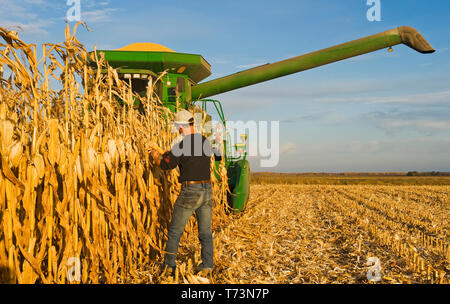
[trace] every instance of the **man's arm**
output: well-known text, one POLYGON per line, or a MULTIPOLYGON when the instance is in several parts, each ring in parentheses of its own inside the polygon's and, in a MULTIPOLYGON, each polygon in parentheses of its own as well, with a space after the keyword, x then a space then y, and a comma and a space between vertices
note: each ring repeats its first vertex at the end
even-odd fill
POLYGON ((154 150, 150 153, 155 162, 161 169, 165 170, 169 170, 173 169, 179 165, 181 158, 174 155, 171 151, 166 152, 162 155, 158 152, 154 150))

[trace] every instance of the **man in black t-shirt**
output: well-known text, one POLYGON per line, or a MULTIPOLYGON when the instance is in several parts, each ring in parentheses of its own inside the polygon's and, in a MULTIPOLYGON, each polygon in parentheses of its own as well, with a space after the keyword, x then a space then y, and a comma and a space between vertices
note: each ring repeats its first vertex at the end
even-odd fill
POLYGON ((180 171, 179 181, 182 185, 181 191, 175 203, 171 221, 168 231, 168 239, 165 250, 167 252, 164 257, 164 267, 168 268, 169 273, 173 273, 176 267, 175 257, 178 251, 179 242, 186 225, 191 215, 195 212, 198 222, 198 234, 201 245, 201 255, 202 263, 199 268, 203 272, 210 272, 213 268, 213 241, 211 229, 213 198, 210 179, 210 170, 212 149, 209 141, 202 135, 194 132, 194 119, 191 113, 185 110, 180 110, 175 116, 174 124, 177 128, 180 134, 184 136, 182 141, 174 145, 171 150, 162 155, 153 149, 151 155, 157 165, 158 165, 164 170, 170 170, 179 167, 180 171))

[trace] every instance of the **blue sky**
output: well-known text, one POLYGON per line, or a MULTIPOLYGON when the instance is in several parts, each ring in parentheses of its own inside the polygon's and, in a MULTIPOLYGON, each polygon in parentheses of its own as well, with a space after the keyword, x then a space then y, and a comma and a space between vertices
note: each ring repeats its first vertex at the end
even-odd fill
MULTIPOLYGON (((230 74, 252 66, 281 60, 405 25, 416 27, 438 52, 431 55, 422 55, 402 45, 394 47, 394 52, 380 51, 216 96, 222 103, 227 117, 232 120, 280 120, 280 162, 276 168, 260 168, 257 156, 250 160, 253 171, 305 172, 382 171, 450 171, 450 2, 446 0, 423 1, 409 0, 381 0, 381 22, 369 22, 366 17, 368 7, 365 0, 346 0, 214 1, 149 1, 81 0, 82 21, 87 23, 92 32, 79 28, 77 37, 90 51, 96 44, 99 49, 116 49, 135 42, 156 42, 179 52, 202 54, 212 66, 212 79, 230 74)), ((38 44, 46 42, 61 42, 64 38, 64 18, 69 7, 64 0, 0 0, 0 26, 21 25, 25 31, 19 34, 26 41, 38 44)))

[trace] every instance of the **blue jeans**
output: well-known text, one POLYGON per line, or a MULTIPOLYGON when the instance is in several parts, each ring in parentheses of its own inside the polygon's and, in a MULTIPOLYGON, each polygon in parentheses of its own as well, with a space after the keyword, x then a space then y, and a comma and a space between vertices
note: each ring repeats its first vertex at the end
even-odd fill
POLYGON ((168 239, 165 250, 167 252, 164 257, 164 265, 171 267, 176 267, 175 259, 177 254, 180 240, 186 225, 191 216, 195 212, 198 222, 198 235, 201 245, 201 251, 202 267, 207 268, 213 268, 213 241, 211 229, 213 198, 211 184, 193 184, 191 185, 183 186, 179 195, 175 203, 171 221, 168 231, 168 239))

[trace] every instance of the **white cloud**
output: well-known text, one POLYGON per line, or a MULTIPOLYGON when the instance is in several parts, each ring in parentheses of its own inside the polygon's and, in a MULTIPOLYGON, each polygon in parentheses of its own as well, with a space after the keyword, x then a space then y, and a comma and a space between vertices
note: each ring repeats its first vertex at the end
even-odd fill
POLYGON ((20 1, 6 0, 0 0, 0 4, 1 8, 0 13, 0 26, 7 27, 13 27, 18 26, 22 28, 24 35, 44 35, 48 34, 48 29, 54 22, 54 18, 40 18, 40 13, 50 7, 57 9, 61 8, 61 4, 53 4, 45 0, 24 0, 20 1))
POLYGON ((387 133, 392 134, 398 131, 407 130, 411 131, 424 132, 429 134, 439 132, 450 131, 450 111, 444 109, 436 110, 430 110, 426 109, 420 111, 416 110, 414 111, 396 110, 388 112, 371 112, 362 116, 363 120, 373 123, 376 126, 386 131, 387 133))
POLYGON ((383 96, 377 97, 373 96, 349 97, 324 97, 314 98, 313 100, 317 102, 326 103, 361 103, 384 104, 392 104, 415 105, 420 105, 424 106, 429 105, 450 105, 450 91, 439 91, 435 92, 416 94, 411 94, 395 96, 383 96))
POLYGON ((24 2, 32 5, 47 6, 52 5, 48 2, 50 1, 44 0, 21 0, 24 2))
POLYGON ((410 127, 424 130, 428 130, 433 131, 450 129, 450 122, 444 121, 421 120, 414 120, 410 121, 406 120, 388 120, 382 123, 382 128, 386 129, 405 128, 410 127))
POLYGON ((291 142, 289 142, 280 146, 279 151, 280 155, 289 154, 295 153, 296 151, 296 147, 295 143, 291 142))
POLYGON ((248 69, 259 66, 266 64, 266 62, 261 62, 259 63, 247 64, 243 65, 239 65, 234 68, 241 69, 248 69))
POLYGON ((328 110, 322 112, 310 114, 302 115, 298 115, 294 117, 283 120, 281 121, 284 123, 291 123, 301 121, 320 121, 330 125, 337 124, 347 122, 349 118, 346 114, 336 110, 328 110))
MULTIPOLYGON (((25 23, 7 20, 3 20, 1 26, 3 26, 7 28, 10 28, 19 27, 23 29, 23 34, 28 35, 47 35, 48 33, 47 28, 55 22, 48 20, 39 19, 33 22, 25 23)), ((21 34, 19 31, 19 36, 20 38, 21 34)))
MULTIPOLYGON (((412 170, 423 171, 450 171, 450 165, 448 158, 450 151, 450 138, 435 138, 424 137, 412 139, 407 138, 397 139, 381 139, 355 140, 346 142, 329 140, 325 142, 319 142, 303 144, 293 153, 280 158, 279 166, 270 171, 285 172, 345 172, 352 171, 356 172, 387 171, 408 171, 412 170)), ((268 171, 257 166, 257 159, 252 160, 252 171, 268 171)))
POLYGON ((91 8, 97 6, 95 5, 99 4, 97 0, 81 0, 81 4, 82 8, 85 7, 91 8))
POLYGON ((33 11, 29 5, 20 5, 16 2, 14 1, 4 0, 0 2, 1 8, 0 12, 0 16, 2 20, 1 23, 4 23, 4 20, 8 18, 16 18, 20 20, 26 20, 35 19, 37 18, 37 14, 33 11))
POLYGON ((102 9, 86 11, 82 10, 81 13, 81 19, 89 25, 89 23, 100 23, 109 22, 113 21, 113 18, 112 13, 118 10, 116 9, 109 8, 105 9, 102 9))
MULTIPOLYGON (((211 58, 209 61, 214 64, 229 64, 231 63, 230 60, 217 58, 211 58)), ((215 75, 217 77, 218 77, 216 73, 215 75)))
MULTIPOLYGON (((247 105, 251 108, 256 105, 269 105, 285 103, 325 105, 331 104, 388 105, 405 105, 417 107, 425 107, 435 106, 450 107, 450 92, 448 85, 450 74, 429 78, 418 77, 394 79, 342 79, 324 80, 319 82, 305 81, 296 77, 279 79, 234 91, 225 94, 220 98, 227 99, 231 105, 235 101, 242 105, 247 105)), ((213 75, 212 79, 218 77, 213 75)))
POLYGON ((421 137, 423 138, 409 139, 393 139, 371 140, 364 141, 362 140, 358 140, 346 142, 323 142, 306 145, 299 150, 299 154, 311 155, 328 153, 329 154, 366 154, 376 153, 380 154, 391 153, 399 153, 404 152, 408 153, 421 154, 450 153, 450 138, 443 138, 445 139, 421 137))

